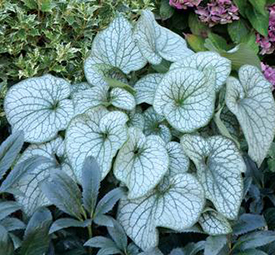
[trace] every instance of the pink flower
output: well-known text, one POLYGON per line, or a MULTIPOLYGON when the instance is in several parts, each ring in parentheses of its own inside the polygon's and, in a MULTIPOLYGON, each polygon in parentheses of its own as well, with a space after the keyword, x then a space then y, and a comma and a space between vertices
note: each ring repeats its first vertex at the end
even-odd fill
POLYGON ((265 77, 272 85, 272 90, 274 90, 275 88, 275 69, 261 62, 261 65, 262 71, 265 77))
POLYGON ((169 0, 170 7, 171 6, 172 6, 178 9, 188 9, 186 8, 191 7, 198 6, 202 0, 169 0))
POLYGON ((261 49, 260 54, 264 55, 265 54, 270 54, 274 52, 275 48, 275 5, 269 7, 269 19, 268 36, 266 37, 263 36, 258 33, 257 34, 256 42, 258 43, 261 49))
POLYGON ((211 1, 209 4, 208 2, 206 7, 201 7, 199 6, 195 12, 198 14, 201 21, 208 24, 211 27, 217 24, 223 24, 230 23, 234 20, 238 20, 239 19, 238 12, 238 8, 230 1, 232 0, 212 0, 211 1))

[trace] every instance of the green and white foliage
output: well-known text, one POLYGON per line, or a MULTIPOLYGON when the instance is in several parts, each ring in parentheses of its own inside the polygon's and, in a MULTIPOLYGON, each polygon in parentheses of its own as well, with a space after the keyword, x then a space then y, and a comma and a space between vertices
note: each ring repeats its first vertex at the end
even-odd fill
POLYGON ((207 199, 211 200, 218 212, 219 212, 225 217, 229 219, 234 219, 237 217, 242 199, 243 189, 242 174, 246 169, 243 159, 234 143, 230 140, 221 136, 215 136, 205 139, 200 136, 194 135, 184 135, 181 140, 181 143, 185 152, 194 163, 197 169, 197 176, 205 191, 205 195, 207 199))
POLYGON ((112 105, 118 108, 130 111, 134 109, 136 104, 135 99, 133 95, 127 91, 121 88, 111 88, 107 85, 103 87, 93 87, 89 89, 83 90, 78 92, 73 95, 73 99, 75 106, 75 112, 78 114, 82 114, 87 110, 93 107, 101 105, 106 106, 112 105))
POLYGON ((125 198, 120 201, 118 216, 117 217, 124 228, 128 236, 140 247, 144 250, 148 250, 158 245, 158 232, 157 227, 164 227, 178 231, 182 231, 185 229, 190 227, 196 223, 204 206, 204 191, 201 185, 195 177, 190 174, 184 173, 186 174, 178 174, 170 178, 169 179, 169 185, 164 187, 158 187, 147 195, 137 199, 130 200, 125 198))
POLYGON ((129 128, 129 137, 127 141, 120 150, 114 164, 114 173, 117 179, 126 185, 129 189, 128 198, 131 199, 142 197, 152 190, 160 181, 168 170, 169 160, 167 151, 159 137, 153 135, 151 136, 145 136, 140 129, 133 127, 129 128))
POLYGON ((165 142, 169 142, 170 141, 172 137, 169 127, 164 123, 163 122, 165 121, 165 117, 160 115, 157 113, 156 112, 152 106, 145 111, 144 110, 144 115, 143 113, 145 123, 144 126, 144 134, 147 135, 157 135, 161 137, 165 142))
POLYGON ((74 174, 72 169, 68 163, 65 154, 65 148, 64 143, 61 137, 57 137, 57 138, 47 143, 41 144, 33 144, 28 147, 24 152, 20 158, 18 164, 34 156, 42 156, 49 159, 49 162, 44 163, 35 168, 33 171, 25 175, 15 184, 13 188, 19 190, 20 192, 16 197, 16 199, 22 206, 25 213, 29 216, 33 214, 35 210, 41 206, 49 205, 50 203, 42 192, 40 188, 40 183, 45 180, 49 178, 51 172, 57 170, 61 170, 65 172, 69 175, 74 178, 74 174))
POLYGON ((69 122, 74 114, 74 110, 72 101, 68 99, 71 92, 70 84, 61 78, 57 78, 51 75, 46 75, 36 78, 30 78, 15 85, 9 90, 6 96, 4 106, 7 118, 12 127, 13 131, 23 130, 25 139, 26 142, 39 143, 45 142, 51 140, 56 136, 58 131, 66 129, 69 122))
POLYGON ((140 79, 135 85, 134 87, 136 91, 136 96, 135 94, 137 104, 146 103, 152 105, 153 103, 154 98, 156 89, 164 75, 164 74, 155 73, 153 74, 149 74, 140 79))
POLYGON ((155 20, 153 13, 147 10, 144 10, 141 15, 136 25, 134 32, 134 37, 142 54, 150 63, 155 65, 160 64, 163 58, 166 60, 173 62, 178 61, 190 55, 194 54, 191 50, 187 48, 187 44, 183 38, 171 31, 159 25, 155 20))
POLYGON ((190 67, 198 70, 203 71, 207 70, 209 68, 214 68, 215 73, 216 77, 216 81, 215 90, 218 92, 225 83, 231 71, 231 61, 225 58, 220 56, 218 53, 212 52, 201 52, 194 54, 183 59, 171 65, 170 70, 186 67, 190 67))
POLYGON ((227 81, 226 100, 227 106, 231 112, 235 114, 243 130, 249 148, 248 155, 260 166, 266 155, 270 147, 274 137, 275 131, 275 105, 273 96, 270 88, 270 84, 264 77, 260 71, 255 66, 244 65, 239 70, 239 80, 233 77, 229 77, 227 81))
POLYGON ((101 32, 97 34, 93 42, 91 53, 91 55, 85 62, 84 69, 86 77, 89 83, 95 86, 104 86, 107 84, 104 78, 105 76, 110 77, 110 71, 119 70, 123 72, 124 74, 128 74, 132 71, 138 70, 145 66, 147 61, 142 56, 137 46, 134 41, 132 33, 133 27, 123 16, 118 16, 109 26, 108 28, 101 32))
POLYGON ((128 119, 127 115, 125 113, 118 111, 109 112, 104 106, 98 106, 100 107, 93 108, 87 111, 83 114, 77 116, 71 121, 66 133, 66 151, 69 159, 79 181, 81 177, 81 171, 85 158, 89 156, 96 158, 100 166, 102 179, 107 175, 111 168, 113 158, 127 139, 127 128, 126 123, 128 119))
POLYGON ((223 235, 231 233, 232 231, 230 224, 226 218, 224 216, 212 209, 208 209, 203 212, 199 220, 199 223, 204 231, 206 233, 213 236, 219 235, 223 235))
POLYGON ((157 113, 165 116, 170 125, 179 131, 184 132, 191 132, 206 125, 210 120, 214 112, 215 94, 215 76, 212 69, 207 69, 207 72, 202 72, 192 68, 180 68, 182 69, 171 70, 164 76, 156 91, 153 106, 157 113))
MULTIPOLYGON (((51 227, 51 234, 72 227, 90 228, 92 223, 107 226, 112 240, 93 237, 87 242, 87 246, 101 248, 100 253, 118 253, 137 254, 139 247, 147 254, 158 249, 158 228, 166 228, 181 232, 198 231, 212 236, 229 234, 232 230, 230 224, 238 215, 244 192, 242 175, 246 170, 242 155, 247 143, 240 139, 243 133, 248 145, 250 157, 260 166, 267 153, 275 134, 275 106, 269 84, 257 68, 250 66, 242 66, 239 71, 239 80, 230 76, 232 62, 214 52, 195 53, 188 49, 185 41, 182 37, 159 25, 150 11, 142 11, 139 21, 131 23, 119 14, 112 23, 94 38, 90 55, 85 62, 84 71, 88 82, 71 85, 64 80, 50 75, 27 79, 11 87, 6 96, 4 104, 7 118, 12 128, 13 136, 0 147, 0 177, 6 177, 0 187, 0 192, 13 194, 26 215, 30 216, 39 207, 53 205, 74 218, 58 218, 51 227), (109 191, 97 204, 100 182, 111 172, 102 185, 122 186, 109 191), (117 218, 122 226, 113 224, 110 216, 106 215, 119 199, 117 218), (31 143, 17 160, 24 141, 31 143), (161 62, 165 64, 160 73, 152 73, 161 62), (125 233, 135 242, 128 245, 125 233), (122 240, 114 234, 120 231, 122 240)), ((79 243, 83 253, 82 238, 79 243)), ((244 190, 250 192, 249 185, 244 190)), ((198 246, 201 252, 201 241, 198 246)))

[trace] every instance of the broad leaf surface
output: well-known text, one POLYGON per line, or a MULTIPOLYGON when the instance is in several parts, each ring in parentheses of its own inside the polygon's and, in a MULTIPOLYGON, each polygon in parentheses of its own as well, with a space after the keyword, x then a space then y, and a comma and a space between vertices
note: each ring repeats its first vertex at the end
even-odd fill
POLYGON ((195 54, 194 54, 183 59, 171 65, 170 70, 186 67, 190 67, 201 71, 207 70, 207 68, 209 68, 213 67, 216 75, 216 79, 215 90, 218 92, 225 83, 231 71, 231 61, 225 58, 220 56, 218 53, 212 52, 200 52, 195 54))
POLYGON ((85 158, 92 155, 97 161, 100 167, 102 180, 107 175, 111 168, 113 158, 117 152, 127 139, 127 128, 126 123, 128 119, 127 114, 117 111, 110 112, 105 108, 101 106, 89 110, 82 115, 75 117, 71 122, 67 130, 65 142, 66 142, 66 151, 78 179, 81 181, 82 169, 85 158))
POLYGON ((213 236, 220 235, 225 235, 231 233, 232 231, 231 227, 229 223, 226 218, 217 212, 213 210, 208 210, 202 214, 199 220, 199 222, 201 226, 205 233, 206 233, 213 236))
POLYGON ((145 58, 143 58, 140 52, 133 39, 132 32, 133 27, 124 17, 120 15, 103 31, 97 34, 97 35, 94 39, 92 47, 91 55, 85 62, 84 68, 86 79, 87 77, 88 82, 96 86, 103 86, 107 84, 104 79, 104 76, 111 70, 116 68, 122 71, 123 73, 128 74, 132 71, 138 70, 145 66, 146 62, 145 58))
POLYGON ((75 105, 75 110, 76 114, 81 114, 93 107, 102 105, 108 107, 106 106, 112 105, 118 108, 126 110, 133 110, 136 104, 134 96, 126 90, 119 88, 115 88, 111 89, 107 86, 102 87, 95 87, 75 93, 73 96, 73 100, 75 105))
POLYGON ((151 135, 157 135, 161 137, 165 142, 169 142, 172 138, 172 136, 170 130, 166 124, 162 122, 166 121, 165 120, 165 117, 160 115, 155 111, 153 107, 151 107, 144 111, 144 115, 143 113, 145 123, 144 126, 144 133, 146 136, 151 135))
POLYGON ((210 120, 213 114, 215 99, 215 76, 213 71, 208 69, 206 73, 190 68, 182 68, 170 71, 164 76, 156 91, 153 106, 157 113, 165 116, 170 125, 179 131, 184 132, 191 132, 206 125, 210 120))
POLYGON ((128 198, 131 199, 141 197, 148 193, 151 190, 158 184, 168 170, 169 160, 166 148, 161 144, 159 142, 156 136, 145 137, 141 130, 137 128, 129 128, 129 137, 127 141, 120 150, 117 156, 114 166, 114 173, 117 179, 124 183, 129 189, 128 198))
POLYGON ((227 106, 231 112, 235 114, 243 130, 249 148, 248 155, 260 166, 266 155, 270 147, 274 137, 275 131, 275 105, 271 90, 271 85, 257 68, 253 66, 245 65, 240 68, 239 73, 239 80, 233 77, 229 77, 227 81, 226 102, 227 106))
POLYGON ((118 219, 124 228, 128 236, 142 249, 146 251, 158 245, 158 232, 157 227, 163 227, 172 229, 177 231, 181 231, 192 226, 197 221, 204 206, 204 192, 199 182, 191 174, 179 174, 170 178, 170 186, 165 189, 157 189, 145 196, 138 199, 130 200, 122 199, 119 206, 118 219))
POLYGON ((237 217, 243 194, 243 182, 241 173, 245 171, 246 167, 242 158, 238 150, 232 141, 221 136, 215 136, 205 139, 196 135, 184 135, 181 140, 181 143, 185 152, 191 160, 195 163, 197 170, 197 175, 199 180, 204 187, 206 198, 212 201, 218 211, 229 219, 234 219, 237 217))
POLYGON ((134 33, 135 38, 139 48, 143 55, 150 63, 155 65, 160 64, 163 58, 169 61, 174 62, 193 54, 191 50, 187 48, 187 45, 184 39, 175 33, 161 26, 155 21, 154 14, 148 10, 144 10, 141 15, 136 25, 134 33))
POLYGON ((66 129, 67 126, 74 114, 74 109, 72 101, 68 99, 71 92, 70 84, 64 80, 50 75, 46 75, 36 78, 30 78, 15 85, 9 90, 6 96, 4 106, 7 118, 12 127, 13 131, 21 130, 24 131, 24 137, 26 142, 39 143, 45 142, 51 140, 56 136, 58 131, 66 129))
POLYGON ((28 215, 32 215, 35 210, 39 207, 49 205, 51 204, 42 192, 39 186, 41 182, 46 180, 54 169, 62 170, 67 173, 73 177, 74 175, 71 168, 68 163, 64 157, 64 141, 59 137, 50 142, 43 144, 33 144, 28 147, 22 155, 18 163, 22 162, 36 155, 43 156, 50 160, 47 162, 39 165, 31 172, 25 175, 15 183, 13 187, 17 189, 23 193, 23 195, 16 195, 16 200, 22 205, 24 212, 28 215), (62 158, 64 158, 63 162, 59 162, 57 161, 62 158))
POLYGON ((140 79, 134 86, 134 87, 136 91, 136 96, 135 94, 137 104, 145 103, 150 104, 152 105, 153 103, 155 92, 160 82, 164 75, 165 74, 155 73, 153 74, 149 74, 140 79))

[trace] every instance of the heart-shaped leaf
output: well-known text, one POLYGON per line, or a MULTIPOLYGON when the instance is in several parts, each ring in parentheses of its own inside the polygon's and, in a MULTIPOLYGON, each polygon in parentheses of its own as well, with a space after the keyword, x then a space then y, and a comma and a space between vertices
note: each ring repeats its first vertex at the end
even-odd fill
POLYGON ((57 78, 51 75, 43 75, 45 76, 34 78, 30 78, 19 83, 13 86, 8 92, 5 99, 4 107, 7 118, 12 127, 13 131, 20 130, 24 131, 24 137, 26 142, 39 143, 45 142, 51 140, 56 136, 58 131, 66 129, 67 126, 74 114, 74 110, 72 101, 68 99, 71 92, 70 84, 61 78, 57 78))
POLYGON ((109 77, 108 73, 113 70, 118 69, 122 71, 123 73, 128 74, 132 71, 138 70, 145 66, 146 62, 145 58, 143 58, 140 52, 133 39, 132 32, 133 26, 120 14, 105 30, 97 34, 93 42, 91 53, 91 55, 85 62, 84 68, 86 79, 87 77, 88 82, 96 86, 103 86, 107 84, 104 77, 109 77))
POLYGON ((206 73, 190 68, 183 68, 170 71, 164 76, 156 91, 153 106, 157 113, 165 116, 170 125, 179 131, 184 132, 191 132, 206 125, 210 120, 214 112, 215 94, 215 76, 213 71, 208 69, 206 73))
POLYGON ((157 113, 156 112, 153 107, 149 107, 143 114, 145 123, 144 128, 144 133, 146 136, 151 135, 157 135, 161 137, 165 142, 169 142, 171 140, 172 136, 170 130, 167 125, 164 124, 166 123, 161 123, 165 121, 165 117, 160 115, 157 113))
POLYGON ((168 170, 169 160, 167 151, 163 145, 161 144, 156 136, 150 136, 146 137, 139 128, 130 127, 129 130, 129 137, 127 141, 120 150, 117 156, 114 166, 114 173, 117 179, 124 183, 129 189, 128 198, 131 199, 141 197, 148 193, 151 190, 158 184, 168 170))
POLYGON ((74 174, 71 168, 64 157, 64 144, 63 139, 59 137, 50 142, 43 144, 33 144, 28 147, 22 155, 17 164, 34 156, 42 156, 50 160, 37 166, 34 170, 29 173, 25 175, 14 184, 13 188, 17 189, 23 193, 23 195, 15 195, 16 199, 22 206, 25 213, 30 216, 39 207, 49 205, 51 204, 42 192, 40 188, 40 182, 44 181, 49 178, 50 173, 55 169, 63 170, 69 174, 69 175, 74 176, 74 174), (63 158, 63 162, 59 161, 63 158))
POLYGON ((225 235, 231 233, 232 231, 230 224, 225 217, 220 214, 214 210, 210 209, 209 209, 202 214, 199 220, 199 222, 201 226, 205 233, 206 233, 213 236, 220 235, 225 235))
POLYGON ((119 88, 115 88, 111 89, 107 86, 102 87, 93 87, 89 89, 78 92, 73 95, 73 99, 75 106, 75 111, 77 114, 81 114, 93 107, 101 105, 106 107, 112 105, 118 108, 126 110, 133 110, 136 104, 134 96, 126 90, 119 88))
POLYGON ((148 10, 144 10, 141 15, 136 25, 134 32, 134 36, 139 48, 143 55, 150 63, 155 65, 160 64, 163 58, 169 61, 173 62, 178 61, 190 55, 195 54, 191 50, 187 48, 187 45, 184 39, 175 33, 168 29, 161 26, 155 21, 154 14, 148 10))
POLYGON ((109 112, 105 107, 99 106, 100 107, 93 108, 87 111, 83 114, 76 117, 72 120, 67 130, 65 142, 66 142, 66 150, 68 157, 70 160, 73 168, 79 181, 81 180, 83 163, 87 156, 93 156, 97 161, 100 167, 102 180, 107 175, 111 168, 112 160, 118 151, 127 139, 127 128, 126 123, 128 119, 127 115, 125 113, 117 111, 109 112))
POLYGON ((122 199, 119 206, 118 216, 116 216, 124 228, 128 236, 141 248, 146 251, 158 245, 158 232, 157 227, 169 228, 178 231, 182 231, 190 227, 197 221, 204 206, 205 201, 203 188, 202 187, 195 177, 190 174, 185 173, 176 175, 170 178, 170 185, 164 189, 162 188, 157 188, 152 192, 146 196, 132 200, 122 199))
POLYGON ((149 74, 140 79, 135 85, 134 87, 136 91, 136 96, 135 94, 137 104, 145 103, 150 104, 152 105, 153 103, 155 92, 160 82, 164 75, 165 74, 155 73, 153 74, 149 74))
POLYGON ((275 105, 273 96, 271 90, 271 85, 257 68, 253 66, 246 65, 239 68, 239 80, 233 77, 229 77, 227 81, 226 100, 227 106, 231 112, 235 114, 243 130, 249 148, 248 155, 260 166, 266 156, 274 137, 275 131, 275 105))
POLYGON ((231 71, 231 61, 225 58, 220 56, 218 53, 212 52, 200 52, 195 54, 194 54, 185 58, 178 62, 172 64, 170 68, 170 70, 186 67, 190 67, 201 71, 205 71, 208 67, 209 68, 213 67, 216 75, 216 81, 215 88, 216 92, 220 90, 221 88, 225 83, 231 71))
POLYGON ((243 182, 241 173, 245 171, 246 167, 240 154, 234 143, 230 140, 221 136, 215 136, 205 139, 196 135, 184 135, 181 140, 181 143, 185 152, 191 160, 195 163, 197 170, 197 175, 199 180, 204 187, 206 198, 212 201, 217 210, 222 214, 229 219, 235 219, 238 214, 243 195, 243 182))

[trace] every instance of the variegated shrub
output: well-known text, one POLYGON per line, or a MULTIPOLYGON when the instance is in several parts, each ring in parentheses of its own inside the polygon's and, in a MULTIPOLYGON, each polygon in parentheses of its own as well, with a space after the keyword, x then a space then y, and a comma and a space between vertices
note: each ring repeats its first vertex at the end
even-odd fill
POLYGON ((112 172, 121 185, 128 188, 127 196, 120 200, 117 215, 117 219, 122 225, 126 233, 142 250, 147 251, 158 245, 158 228, 167 228, 176 231, 187 231, 195 226, 212 236, 231 233, 230 221, 237 218, 243 197, 243 173, 247 170, 242 156, 248 149, 248 155, 260 166, 265 157, 274 137, 275 127, 275 106, 270 86, 257 67, 246 65, 239 69, 238 77, 231 75, 231 61, 214 52, 203 52, 195 53, 190 50, 182 37, 159 25, 150 11, 144 11, 136 23, 131 23, 122 16, 118 16, 107 28, 96 36, 93 42, 90 56, 86 59, 84 67, 87 83, 75 84, 71 85, 63 79, 47 75, 25 80, 13 86, 6 95, 4 106, 7 118, 14 132, 23 130, 25 142, 31 143, 18 161, 18 163, 34 155, 40 155, 50 159, 15 185, 25 194, 16 198, 22 205, 26 214, 30 215, 40 206, 50 205, 50 201, 43 195, 40 183, 46 180, 50 181, 50 172, 63 171, 80 184, 84 160, 91 155, 96 159, 100 167, 102 180, 112 172), (152 72, 165 61, 171 67, 162 73, 152 72))

